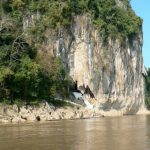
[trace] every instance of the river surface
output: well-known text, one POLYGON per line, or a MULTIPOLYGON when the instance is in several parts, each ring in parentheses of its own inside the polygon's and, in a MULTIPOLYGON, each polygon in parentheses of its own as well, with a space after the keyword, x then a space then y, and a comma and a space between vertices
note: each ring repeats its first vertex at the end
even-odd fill
POLYGON ((97 119, 77 120, 53 121, 45 123, 18 124, 10 124, 8 125, 0 124, 0 150, 150 150, 150 116, 125 116, 123 117, 101 118, 97 119))

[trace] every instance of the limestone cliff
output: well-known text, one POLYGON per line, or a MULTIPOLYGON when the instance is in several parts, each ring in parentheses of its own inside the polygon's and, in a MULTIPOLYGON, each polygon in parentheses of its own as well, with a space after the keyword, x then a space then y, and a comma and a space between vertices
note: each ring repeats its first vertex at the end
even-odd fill
POLYGON ((94 95, 96 102, 96 107, 100 109, 109 110, 111 109, 122 110, 123 114, 133 114, 144 107, 144 78, 143 80, 144 67, 142 53, 142 45, 143 41, 142 36, 142 30, 139 26, 138 36, 134 38, 129 43, 129 40, 124 41, 124 47, 118 39, 114 40, 109 39, 107 43, 104 44, 101 36, 98 30, 94 29, 90 19, 87 15, 83 15, 74 17, 72 25, 70 35, 64 32, 58 40, 56 44, 58 56, 59 54, 62 58, 63 62, 71 77, 78 83, 78 87, 84 87, 88 86, 94 95))
MULTIPOLYGON (((109 110, 113 109, 118 110, 122 112, 122 114, 134 114, 145 107, 144 104, 144 80, 143 75, 145 74, 142 53, 142 47, 143 41, 142 28, 140 25, 138 29, 138 34, 131 39, 128 38, 124 41, 120 41, 119 37, 114 40, 110 37, 108 37, 104 44, 103 35, 99 30, 95 28, 92 21, 92 17, 88 14, 83 13, 85 14, 73 15, 70 28, 68 31, 64 30, 59 31, 59 34, 54 36, 53 32, 51 30, 47 30, 46 38, 48 39, 45 45, 40 45, 39 49, 42 49, 42 46, 53 55, 61 56, 64 66, 66 70, 72 78, 77 84, 79 90, 88 87, 88 88, 92 94, 92 98, 94 98, 94 106, 98 109, 109 110)), ((24 30, 30 25, 35 18, 40 18, 39 14, 27 18, 29 19, 24 19, 24 30)), ((122 1, 116 0, 117 7, 126 11, 129 11, 122 1)))
POLYGON ((66 99, 73 94, 83 105, 87 105, 91 108, 96 108, 91 111, 99 110, 121 112, 121 114, 134 114, 144 108, 144 77, 145 73, 143 64, 142 49, 143 40, 142 33, 142 19, 136 16, 131 7, 129 0, 72 0, 50 0, 37 0, 28 1, 16 0, 13 1, 5 0, 0 3, 0 50, 0 100, 8 100, 12 103, 20 99, 26 103, 28 100, 39 99, 39 101, 55 99, 57 97, 66 99), (74 89, 68 74, 75 83, 74 89), (56 59, 58 55, 62 59, 56 59))

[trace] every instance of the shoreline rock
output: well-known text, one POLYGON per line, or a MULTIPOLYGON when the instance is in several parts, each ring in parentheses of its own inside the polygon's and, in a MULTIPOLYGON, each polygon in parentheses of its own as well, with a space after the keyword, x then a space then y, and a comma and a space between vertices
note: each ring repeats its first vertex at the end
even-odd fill
MULTIPOLYGON (((20 108, 16 105, 0 105, 0 123, 15 123, 32 122, 36 122, 40 121, 41 122, 59 120, 69 120, 69 119, 73 120, 77 119, 81 119, 98 118, 107 116, 110 117, 118 116, 122 116, 124 115, 122 111, 121 110, 119 111, 113 110, 107 111, 92 109, 88 109, 84 107, 78 107, 76 106, 72 107, 66 106, 68 107, 54 107, 54 106, 47 103, 43 103, 38 106, 28 106, 27 108, 24 106, 20 107, 20 108)), ((147 112, 145 113, 136 113, 139 114, 150 114, 150 112, 145 110, 141 112, 147 112)))
POLYGON ((27 108, 24 106, 20 107, 20 108, 16 105, 0 105, 0 123, 16 123, 27 122, 46 121, 58 120, 77 119, 83 119, 90 118, 99 117, 103 116, 99 113, 96 113, 95 110, 89 109, 84 108, 86 107, 78 107, 76 106, 72 107, 66 106, 68 107, 59 107, 57 108, 52 105, 50 105, 47 103, 45 104, 43 103, 38 106, 28 106, 28 108, 27 108))

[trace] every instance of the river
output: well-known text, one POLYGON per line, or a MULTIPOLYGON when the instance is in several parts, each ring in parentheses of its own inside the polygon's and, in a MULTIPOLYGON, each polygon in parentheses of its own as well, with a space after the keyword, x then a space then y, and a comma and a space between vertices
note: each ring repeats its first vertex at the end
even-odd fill
POLYGON ((95 119, 75 120, 53 121, 45 123, 41 123, 15 124, 0 124, 0 150, 150 150, 150 116, 126 116, 122 117, 112 117, 95 119))

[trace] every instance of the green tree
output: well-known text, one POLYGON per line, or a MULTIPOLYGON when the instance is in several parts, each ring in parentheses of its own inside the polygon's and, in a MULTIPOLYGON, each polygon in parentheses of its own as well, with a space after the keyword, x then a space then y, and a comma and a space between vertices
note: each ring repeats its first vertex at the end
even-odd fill
POLYGON ((147 76, 145 78, 145 102, 148 109, 150 109, 150 69, 148 69, 147 72, 147 76))
MULTIPOLYGON (((0 78, 0 99, 7 99, 13 101, 19 98, 19 99, 31 101, 33 99, 38 99, 40 100, 54 98, 57 94, 66 99, 69 95, 69 91, 72 85, 72 81, 67 73, 61 59, 53 56, 44 48, 41 51, 37 50, 39 45, 45 45, 49 39, 47 33, 54 34, 54 38, 60 35, 61 31, 65 31, 70 32, 72 23, 74 16, 79 15, 87 14, 91 17, 94 27, 100 31, 105 42, 110 37, 113 39, 119 38, 121 42, 127 37, 132 39, 138 32, 139 27, 141 27, 142 21, 139 17, 136 16, 132 9, 128 0, 121 0, 126 9, 121 8, 117 5, 115 0, 43 0, 2 0, 0 8, 0 78), (28 19, 29 23, 25 30, 23 28, 24 18, 28 19), (39 16, 35 19, 33 19, 35 15, 39 16)), ((148 84, 150 82, 146 79, 148 84)), ((149 89, 147 84, 147 90, 149 89)))

